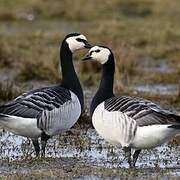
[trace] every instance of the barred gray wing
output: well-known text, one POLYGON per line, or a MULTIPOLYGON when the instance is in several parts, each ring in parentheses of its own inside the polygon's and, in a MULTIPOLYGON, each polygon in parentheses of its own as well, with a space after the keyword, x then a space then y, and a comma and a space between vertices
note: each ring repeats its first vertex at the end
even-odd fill
POLYGON ((37 118, 37 119, 41 116, 43 111, 51 111, 56 108, 58 108, 63 104, 68 101, 71 100, 71 96, 70 91, 60 86, 51 86, 53 87, 48 87, 42 88, 25 93, 18 97, 14 100, 4 105, 0 106, 0 113, 9 115, 22 117, 27 118, 37 118))
POLYGON ((138 126, 144 126, 156 124, 166 124, 175 123, 180 123, 179 121, 177 122, 177 118, 178 116, 173 114, 170 112, 161 108, 161 107, 152 102, 148 100, 142 99, 144 98, 126 96, 122 96, 120 97, 113 97, 105 101, 105 109, 109 111, 119 111, 124 113, 135 120, 138 126))

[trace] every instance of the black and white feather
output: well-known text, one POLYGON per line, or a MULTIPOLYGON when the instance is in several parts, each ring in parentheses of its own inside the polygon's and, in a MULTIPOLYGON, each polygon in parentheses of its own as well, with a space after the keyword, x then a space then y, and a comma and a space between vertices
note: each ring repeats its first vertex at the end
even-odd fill
POLYGON ((45 148, 47 140, 52 136, 59 134, 70 129, 77 121, 83 109, 84 104, 82 88, 74 68, 72 60, 72 55, 76 50, 91 47, 84 35, 77 33, 71 33, 66 36, 62 42, 60 50, 60 54, 62 75, 62 81, 61 85, 52 86, 34 90, 23 94, 10 102, 0 107, 0 126, 13 133, 19 135, 31 138, 37 155, 39 154, 40 150, 38 139, 41 136, 42 151, 42 155, 46 154, 45 153, 45 148))
POLYGON ((7 129, 8 129, 14 133, 20 135, 32 138, 38 138, 41 134, 43 130, 47 135, 52 136, 58 134, 71 128, 80 116, 81 112, 81 106, 79 101, 76 95, 72 92, 62 87, 58 86, 49 87, 40 89, 25 93, 9 103, 0 107, 0 120, 2 125, 7 129), (22 124, 28 127, 22 127, 22 124))
POLYGON ((174 114, 168 111, 163 109, 159 106, 154 103, 151 102, 151 101, 143 99, 144 98, 126 96, 122 96, 120 97, 113 97, 105 101, 105 109, 108 111, 119 111, 126 114, 127 115, 135 120, 138 126, 145 126, 157 124, 170 124, 177 123, 178 125, 178 120, 176 119, 174 114))
POLYGON ((124 147, 131 147, 137 149, 142 149, 151 148, 162 144, 176 135, 180 130, 172 128, 169 128, 173 125, 180 126, 179 116, 171 113, 171 112, 164 110, 160 107, 150 101, 142 99, 143 98, 125 96, 117 97, 113 97, 108 99, 99 104, 94 111, 92 118, 93 124, 98 133, 106 139, 112 143, 117 143, 124 147))
POLYGON ((108 47, 100 46, 94 46, 82 60, 95 60, 102 64, 102 75, 100 84, 98 89, 91 103, 90 111, 92 118, 93 125, 98 133, 105 139, 111 143, 122 146, 125 150, 129 152, 128 159, 129 157, 128 163, 129 161, 130 166, 135 166, 136 161, 141 150, 142 149, 152 148, 162 144, 166 142, 172 138, 180 132, 180 116, 179 116, 161 108, 161 107, 150 101, 142 98, 137 97, 123 96, 118 97, 114 95, 113 90, 114 74, 115 68, 114 57, 112 51, 108 47), (133 165, 131 159, 131 148, 136 150, 133 156, 133 165))

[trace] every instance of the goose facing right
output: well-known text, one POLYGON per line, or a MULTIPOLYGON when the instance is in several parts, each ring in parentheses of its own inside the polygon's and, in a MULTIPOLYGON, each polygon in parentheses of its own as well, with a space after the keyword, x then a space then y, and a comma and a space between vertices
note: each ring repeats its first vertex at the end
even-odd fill
POLYGON ((60 54, 62 73, 62 83, 52 86, 42 88, 30 91, 25 93, 8 103, 4 105, 0 106, 0 126, 9 131, 15 134, 30 138, 31 138, 36 152, 36 156, 38 156, 40 151, 39 143, 37 138, 41 138, 41 148, 42 156, 46 155, 45 154, 45 149, 47 141, 52 136, 60 134, 70 129, 76 122, 80 116, 84 106, 83 93, 81 86, 73 65, 73 61, 72 56, 75 51, 80 49, 87 48, 91 47, 86 38, 83 34, 75 33, 71 33, 66 36, 62 42, 60 50, 60 54))
POLYGON ((155 147, 160 145, 168 141, 178 134, 180 133, 180 116, 163 109, 159 106, 152 102, 143 98, 127 96, 115 96, 113 90, 113 86, 115 67, 114 56, 112 52, 108 47, 102 46, 95 46, 90 49, 88 53, 82 60, 96 60, 102 64, 102 72, 101 81, 98 89, 91 103, 90 110, 90 114, 92 118, 92 122, 94 127, 99 134, 106 140, 111 143, 116 145, 120 145, 124 150, 127 156, 129 165, 131 167, 135 167, 136 162, 141 151, 141 149, 147 149, 155 147), (131 155, 131 149, 135 151, 133 155, 131 155))

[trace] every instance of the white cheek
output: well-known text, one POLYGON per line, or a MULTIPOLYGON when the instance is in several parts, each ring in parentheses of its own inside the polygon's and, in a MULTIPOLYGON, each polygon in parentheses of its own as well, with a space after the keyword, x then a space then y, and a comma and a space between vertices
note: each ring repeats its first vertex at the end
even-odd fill
POLYGON ((75 39, 71 37, 66 40, 66 41, 68 45, 70 50, 72 51, 70 52, 74 52, 76 50, 84 48, 84 43, 80 42, 79 42, 75 39))
POLYGON ((108 59, 107 56, 106 56, 103 54, 98 54, 96 58, 98 62, 100 62, 102 64, 106 63, 108 59))
POLYGON ((95 51, 99 49, 101 51, 99 53, 93 52, 92 56, 93 58, 94 59, 98 61, 99 63, 104 64, 108 61, 109 56, 111 53, 109 50, 109 49, 96 46, 95 46, 90 50, 95 51))
POLYGON ((69 43, 69 47, 72 52, 74 52, 76 50, 84 48, 84 44, 82 43, 80 43, 76 41, 69 43))
POLYGON ((75 50, 82 49, 84 48, 84 43, 80 42, 78 42, 75 50))

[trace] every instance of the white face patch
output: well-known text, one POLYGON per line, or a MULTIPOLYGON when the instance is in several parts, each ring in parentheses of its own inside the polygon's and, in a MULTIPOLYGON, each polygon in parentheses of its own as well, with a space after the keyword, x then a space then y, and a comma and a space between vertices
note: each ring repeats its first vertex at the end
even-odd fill
POLYGON ((89 52, 91 55, 92 59, 96 60, 102 64, 106 63, 108 60, 109 56, 111 53, 109 49, 107 48, 96 46, 92 47, 89 51, 89 52))
POLYGON ((66 41, 72 53, 73 52, 76 50, 83 49, 85 45, 83 42, 80 42, 76 40, 79 38, 87 41, 87 39, 84 35, 81 35, 77 36, 73 36, 66 39, 66 41))

